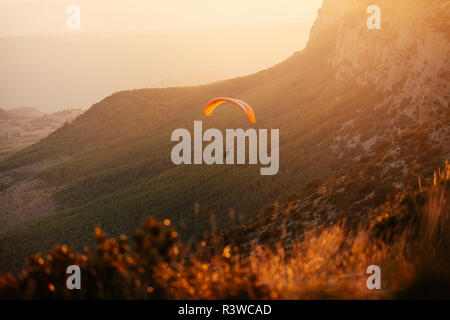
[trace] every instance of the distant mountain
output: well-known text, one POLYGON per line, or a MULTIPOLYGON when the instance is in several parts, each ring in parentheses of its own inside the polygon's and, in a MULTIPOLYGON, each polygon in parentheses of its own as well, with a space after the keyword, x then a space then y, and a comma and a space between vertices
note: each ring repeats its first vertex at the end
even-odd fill
POLYGON ((66 110, 60 111, 50 114, 44 114, 41 116, 34 119, 30 122, 36 125, 38 124, 43 125, 45 124, 50 125, 54 124, 58 126, 59 127, 64 124, 72 122, 74 119, 83 113, 83 110, 79 109, 70 109, 66 110))
POLYGON ((20 118, 27 119, 32 119, 41 117, 45 115, 45 113, 41 112, 38 110, 34 108, 30 107, 23 107, 19 108, 16 108, 8 110, 7 112, 20 118))
POLYGON ((0 120, 10 119, 13 118, 13 115, 9 113, 2 109, 0 109, 0 120))
POLYGON ((17 205, 0 212, 0 261, 5 261, 0 270, 18 269, 23 263, 23 258, 37 251, 45 252, 56 242, 80 248, 91 240, 90 232, 98 225, 111 234, 130 233, 145 216, 152 215, 159 219, 170 218, 180 230, 183 237, 196 237, 210 231, 210 224, 222 229, 235 223, 227 213, 231 208, 246 222, 243 243, 259 241, 261 232, 275 230, 264 235, 274 242, 280 235, 276 230, 285 230, 291 239, 300 236, 305 224, 314 225, 332 224, 344 216, 357 220, 379 206, 417 177, 427 177, 449 157, 450 125, 449 13, 444 1, 379 0, 383 15, 382 30, 369 30, 366 25, 368 1, 325 0, 306 48, 275 67, 248 76, 192 88, 145 89, 119 92, 107 97, 70 123, 34 145, 9 157, 0 163, 1 202, 9 203, 14 193, 17 205), (194 120, 203 120, 204 128, 249 128, 249 122, 234 108, 216 110, 214 117, 206 118, 201 114, 203 105, 217 95, 241 98, 254 107, 257 118, 256 128, 280 128, 280 172, 277 176, 261 177, 258 168, 251 166, 174 166, 170 160, 170 133, 177 128, 192 129, 194 120), (302 200, 293 201, 287 220, 264 209, 261 220, 256 214, 268 204, 285 200, 292 191, 299 193, 302 200), (34 206, 23 205, 20 199, 35 201, 34 206))

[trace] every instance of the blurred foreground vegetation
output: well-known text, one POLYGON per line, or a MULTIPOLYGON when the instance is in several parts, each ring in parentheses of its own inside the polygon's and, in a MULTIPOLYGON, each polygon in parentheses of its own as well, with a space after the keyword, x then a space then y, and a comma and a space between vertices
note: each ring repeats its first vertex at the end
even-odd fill
POLYGON ((118 238, 107 238, 100 228, 95 228, 96 248, 92 252, 86 247, 81 254, 74 252, 64 245, 57 245, 45 258, 39 254, 29 257, 27 266, 17 278, 10 274, 0 275, 0 299, 7 299, 318 299, 374 299, 417 298, 450 298, 450 167, 447 163, 445 168, 436 172, 432 184, 425 187, 420 180, 418 186, 402 194, 373 212, 367 219, 354 226, 343 221, 327 229, 306 231, 303 240, 286 249, 279 245, 274 248, 253 248, 250 254, 241 254, 236 247, 223 243, 223 238, 213 236, 198 243, 181 243, 169 220, 161 222, 148 218, 133 235, 133 244, 123 235, 118 238), (82 274, 82 289, 69 291, 66 287, 66 267, 73 264, 80 265, 82 274), (380 265, 382 272, 382 290, 369 291, 366 286, 367 266, 380 265))

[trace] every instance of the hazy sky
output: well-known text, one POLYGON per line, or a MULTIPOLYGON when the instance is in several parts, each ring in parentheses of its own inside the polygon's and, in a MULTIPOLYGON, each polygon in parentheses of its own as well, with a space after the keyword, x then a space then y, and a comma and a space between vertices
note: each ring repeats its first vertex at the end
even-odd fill
POLYGON ((305 46, 322 0, 0 0, 0 109, 29 106, 48 112, 69 108, 87 108, 109 95, 120 90, 165 86, 191 85, 210 82, 257 72, 282 61, 305 46), (72 5, 79 5, 81 12, 81 31, 70 31, 67 27, 67 8, 72 5))
POLYGON ((53 33, 69 32, 66 26, 67 15, 66 10, 69 5, 75 4, 81 8, 82 24, 81 32, 110 32, 151 29, 203 28, 233 25, 266 25, 283 23, 295 23, 315 20, 314 19, 323 0, 194 0, 0 0, 0 35, 48 34, 53 33))

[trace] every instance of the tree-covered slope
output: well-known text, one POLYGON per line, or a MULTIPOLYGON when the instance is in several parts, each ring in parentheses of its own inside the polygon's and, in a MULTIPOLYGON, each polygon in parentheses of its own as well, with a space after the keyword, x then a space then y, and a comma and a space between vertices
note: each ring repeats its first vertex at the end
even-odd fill
MULTIPOLYGON (((441 6, 419 1, 409 7, 402 1, 395 2, 383 1, 387 19, 382 32, 367 30, 364 2, 325 1, 306 49, 273 68, 249 76, 197 87, 135 90, 116 93, 96 104, 74 121, 40 142, 11 156, 0 163, 0 180, 2 193, 24 180, 38 180, 40 188, 51 194, 57 211, 41 213, 40 218, 27 220, 21 227, 8 230, 0 236, 0 271, 22 266, 24 257, 38 251, 47 251, 55 242, 66 243, 76 249, 90 241, 92 231, 97 224, 112 235, 131 232, 145 216, 152 215, 159 219, 170 218, 180 230, 184 238, 200 235, 209 230, 211 213, 215 214, 215 223, 221 229, 229 224, 227 212, 232 208, 244 219, 255 214, 268 203, 283 199, 292 191, 300 192, 309 181, 330 178, 335 173, 344 171, 367 156, 372 156, 389 147, 397 135, 409 128, 435 120, 448 109, 448 43, 446 31, 425 21, 443 10, 441 6), (193 129, 193 120, 203 120, 203 128, 249 128, 252 124, 235 108, 219 108, 210 119, 201 113, 205 103, 217 96, 231 96, 245 101, 255 108, 257 121, 255 128, 280 129, 280 170, 277 176, 260 176, 258 166, 175 166, 170 159, 172 131, 179 128, 193 129), (18 169, 52 160, 58 163, 32 174, 11 178, 18 169), (399 6, 409 11, 411 23, 399 22, 399 6), (433 64, 423 64, 425 52, 433 64)), ((446 154, 434 153, 434 163, 443 163, 446 154)), ((439 134, 434 126, 424 132, 426 136, 439 134)), ((14 217, 3 211, 0 220, 6 222, 14 217)))

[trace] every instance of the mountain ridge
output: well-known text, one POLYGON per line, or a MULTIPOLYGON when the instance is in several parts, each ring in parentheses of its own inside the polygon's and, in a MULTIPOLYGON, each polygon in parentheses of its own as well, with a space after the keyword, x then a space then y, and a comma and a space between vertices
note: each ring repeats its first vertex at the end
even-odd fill
MULTIPOLYGON (((347 47, 349 39, 355 40, 355 34, 363 31, 355 26, 340 37, 339 45, 333 53, 332 64, 338 67, 336 77, 343 80, 349 77, 356 77, 358 85, 376 84, 380 92, 391 93, 376 104, 376 109, 390 114, 389 122, 395 130, 386 130, 381 136, 371 137, 363 147, 366 154, 357 158, 358 162, 324 182, 318 181, 305 188, 300 195, 292 194, 289 202, 282 204, 277 203, 268 206, 246 224, 222 232, 220 236, 226 244, 238 245, 243 252, 251 251, 254 247, 280 244, 287 248, 294 242, 301 240, 304 235, 303 231, 314 230, 319 234, 322 229, 344 222, 356 225, 368 219, 373 212, 382 211, 386 201, 391 200, 395 205, 400 206, 394 196, 404 193, 409 188, 420 187, 421 182, 431 184, 435 167, 439 167, 450 158, 450 111, 448 107, 450 89, 448 61, 450 48, 448 38, 450 29, 445 27, 446 32, 430 36, 430 28, 423 33, 424 22, 439 14, 427 9, 428 16, 423 14, 423 7, 414 6, 411 21, 415 22, 413 30, 417 35, 408 34, 404 35, 412 42, 422 42, 421 50, 428 53, 427 59, 416 48, 416 55, 412 54, 403 62, 403 66, 396 64, 394 69, 387 72, 383 68, 375 68, 371 71, 359 70, 361 56, 377 61, 377 56, 368 50, 373 47, 370 36, 360 37, 367 45, 361 46, 366 54, 362 54, 352 46, 347 47), (388 88, 395 86, 400 81, 402 85, 392 93, 388 88), (381 69, 384 74, 385 81, 380 81, 381 76, 377 72, 381 69), (376 147, 377 139, 386 142, 376 147), (425 73, 426 77, 419 77, 419 73, 425 73), (425 63, 432 60, 436 63, 425 63), (418 15, 422 23, 418 23, 418 15)), ((403 40, 392 38, 393 42, 381 48, 378 52, 379 65, 386 66, 385 58, 393 56, 380 51, 394 51, 395 47, 410 52, 403 40)), ((337 22, 327 16, 328 12, 336 12, 337 2, 328 1, 324 3, 317 21, 337 22)), ((337 140, 352 141, 355 139, 347 136, 342 139, 342 133, 353 123, 347 123, 342 128, 336 131, 337 140)), ((344 15, 356 8, 346 3, 342 3, 341 9, 344 15)), ((340 148, 332 146, 331 151, 336 154, 340 153, 340 148)), ((444 8, 443 2, 431 5, 435 8, 444 8)), ((400 33, 403 29, 398 25, 394 28, 400 33)), ((318 31, 313 28, 312 37, 318 31)), ((401 6, 409 9, 405 2, 401 6)), ((384 8, 390 3, 384 3, 384 8)))

